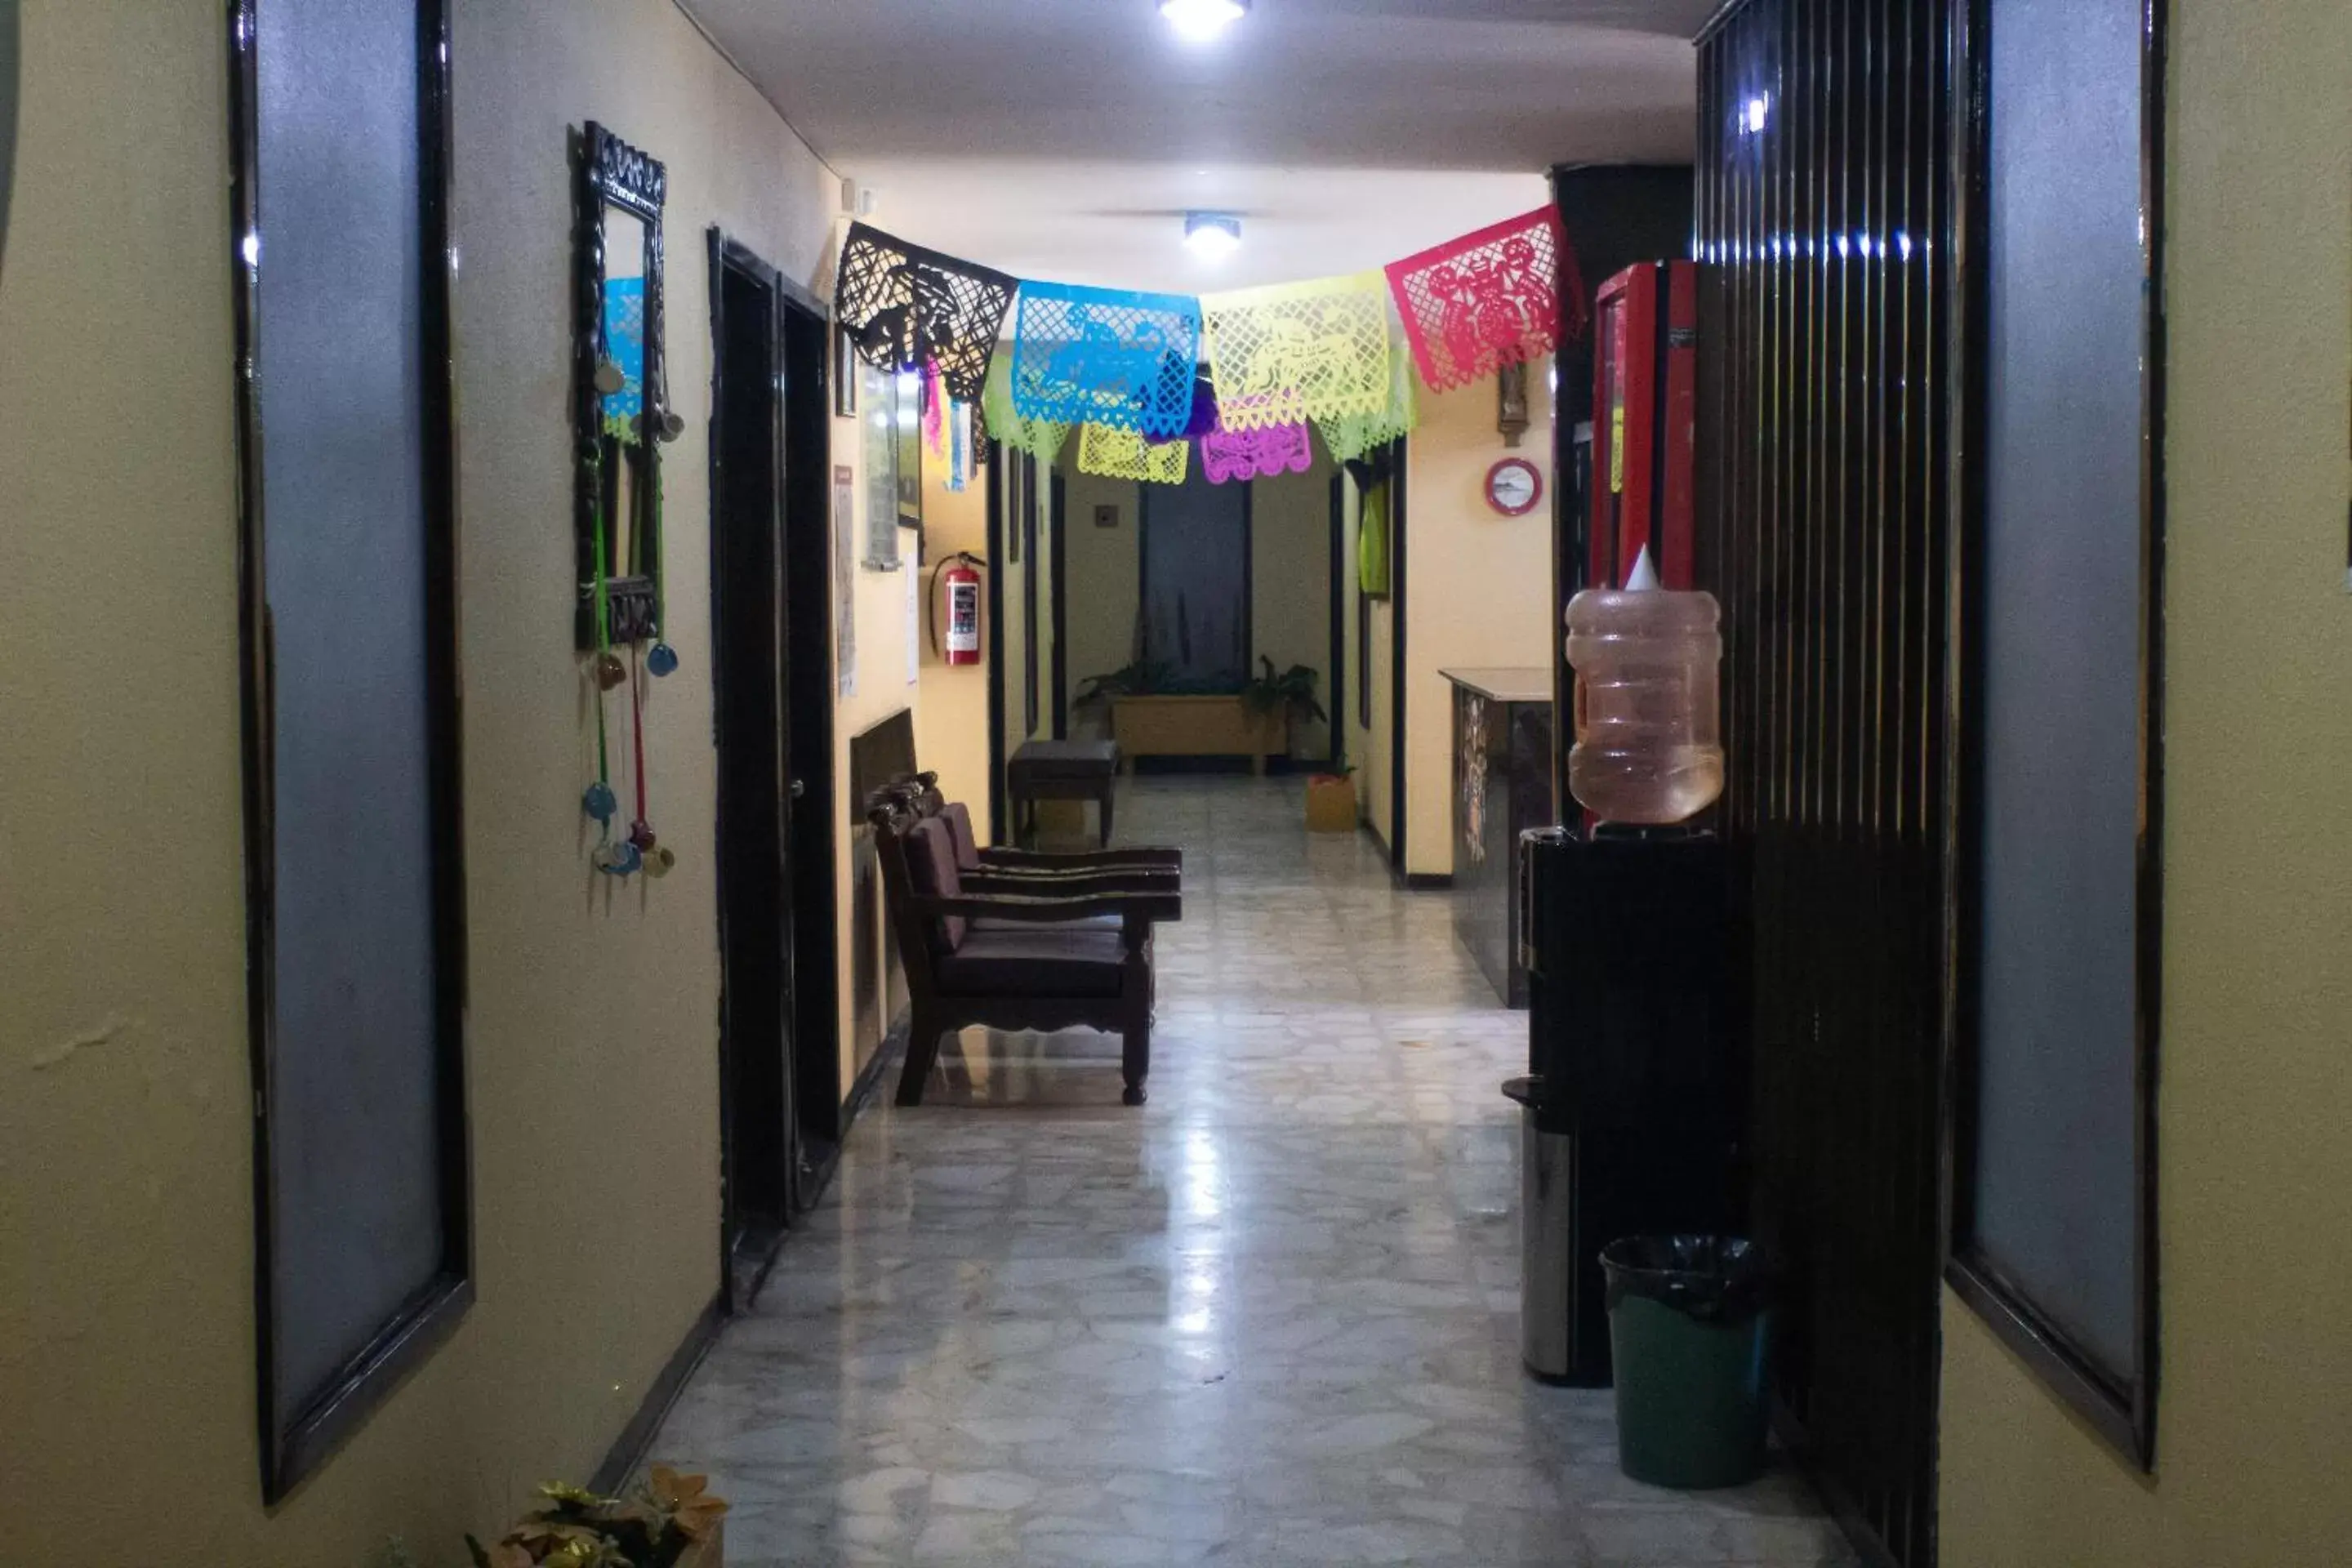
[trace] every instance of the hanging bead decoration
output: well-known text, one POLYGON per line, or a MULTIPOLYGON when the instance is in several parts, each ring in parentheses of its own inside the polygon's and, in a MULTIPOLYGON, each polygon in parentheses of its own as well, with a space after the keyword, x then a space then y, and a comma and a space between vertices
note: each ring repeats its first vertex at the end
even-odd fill
POLYGON ((628 837, 629 846, 641 857, 656 848, 656 839, 651 826, 645 755, 645 731, 643 714, 644 677, 641 668, 630 684, 635 777, 635 796, 636 814, 631 824, 628 837))
POLYGON ((656 642, 647 653, 646 663, 648 672, 657 678, 667 677, 678 668, 679 658, 674 648, 665 642, 656 642))
POLYGON ((991 367, 982 409, 988 434, 1002 441, 1006 447, 1032 456, 1042 465, 1051 465, 1055 459, 1068 433, 1068 424, 1026 418, 1014 407, 1012 393, 1012 365, 1010 356, 999 356, 991 367))
POLYGON ((1386 300, 1381 273, 1368 273, 1230 292, 1202 298, 1206 348, 1224 428, 1232 430, 1374 413, 1385 405, 1389 395, 1391 350, 1386 300))
POLYGON ((1020 295, 1014 341, 1012 392, 1014 409, 1025 417, 1139 430, 1147 436, 1167 437, 1181 432, 1190 415, 1201 337, 1201 302, 1190 297, 1108 290, 1066 285, 1024 282, 1020 295))
POLYGON ((1442 392, 1491 375, 1503 366, 1549 354, 1562 339, 1561 299, 1570 301, 1565 337, 1574 342, 1589 325, 1581 282, 1558 211, 1549 205, 1392 263, 1384 271, 1423 383, 1442 392))
POLYGON ((1383 408, 1373 415, 1349 415, 1317 422, 1317 428, 1335 461, 1342 464, 1362 458, 1374 449, 1411 432, 1418 426, 1418 396, 1412 360, 1408 354, 1391 353, 1390 398, 1383 408))
POLYGON ((1101 477, 1173 485, 1183 483, 1188 470, 1191 445, 1181 439, 1160 444, 1147 441, 1139 431, 1089 424, 1081 427, 1076 465, 1079 471, 1101 477))
POLYGON ((983 390, 1003 324, 1019 284, 1012 276, 908 243, 863 224, 851 225, 836 272, 834 302, 835 317, 863 357, 886 372, 917 371, 934 363, 954 398, 977 403, 983 390))

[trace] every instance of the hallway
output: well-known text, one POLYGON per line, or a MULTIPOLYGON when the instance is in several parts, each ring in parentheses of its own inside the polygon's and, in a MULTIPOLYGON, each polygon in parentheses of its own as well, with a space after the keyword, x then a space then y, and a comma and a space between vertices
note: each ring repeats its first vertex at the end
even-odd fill
POLYGON ((816 1568, 835 1563, 1271 1563, 1844 1564, 1844 1547, 1801 1486, 1783 1473, 1736 1492, 1683 1497, 1634 1485, 1616 1471, 1608 1393, 1547 1390, 1523 1377, 1517 1359, 1517 1120, 1496 1086, 1524 1062, 1524 1016, 1505 1011, 1453 937, 1445 896, 1397 892, 1368 840, 1302 834, 1297 781, 1180 778, 1122 784, 1120 837, 1186 848, 1186 921, 1160 933, 1161 993, 1149 1107, 1119 1107, 1117 1041, 1087 1034, 949 1043, 928 1104, 897 1111, 883 1095, 852 1131, 833 1192, 785 1248, 754 1313, 731 1324, 672 1413, 653 1453, 708 1471, 727 1499, 730 1568, 816 1568))

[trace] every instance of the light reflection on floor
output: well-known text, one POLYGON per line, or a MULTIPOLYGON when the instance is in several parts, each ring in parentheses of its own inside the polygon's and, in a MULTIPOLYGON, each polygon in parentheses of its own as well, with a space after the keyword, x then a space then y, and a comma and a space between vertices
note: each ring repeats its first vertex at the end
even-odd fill
POLYGON ((1616 1472, 1608 1395, 1537 1387, 1517 1367, 1517 1121, 1496 1087, 1524 1060, 1523 1016, 1507 1013, 1452 938, 1447 894, 1399 893, 1363 839, 1305 835, 1297 781, 1185 778, 1121 785, 1120 837, 1186 847, 1186 920, 1159 935, 1160 1014, 1148 1107, 1121 1107, 1118 1041, 1083 1033, 950 1041, 923 1108, 872 1111, 851 1133, 835 1191, 790 1243, 754 1314, 733 1324, 670 1416, 656 1455, 709 1471, 730 1499, 729 1568, 819 1568, 836 1563, 1276 1563, 1844 1564, 1843 1550, 1800 1486, 1780 1474, 1737 1492, 1686 1498, 1635 1485, 1616 1472))

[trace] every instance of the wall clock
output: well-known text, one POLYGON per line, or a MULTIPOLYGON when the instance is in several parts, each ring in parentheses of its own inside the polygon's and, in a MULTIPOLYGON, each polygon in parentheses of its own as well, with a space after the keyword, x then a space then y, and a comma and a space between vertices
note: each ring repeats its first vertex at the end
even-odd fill
POLYGON ((1514 517, 1525 515, 1535 508, 1543 494, 1540 472, 1527 459, 1513 458, 1496 461, 1485 475, 1485 492, 1487 502, 1498 514, 1514 517))

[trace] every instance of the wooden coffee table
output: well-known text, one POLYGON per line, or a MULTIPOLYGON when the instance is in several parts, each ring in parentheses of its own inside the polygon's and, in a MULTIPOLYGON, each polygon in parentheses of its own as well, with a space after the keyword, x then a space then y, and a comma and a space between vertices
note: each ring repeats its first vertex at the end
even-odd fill
POLYGON ((1113 790, 1119 762, 1118 745, 1113 741, 1030 741, 1018 747, 1007 763, 1007 788, 1016 843, 1034 847, 1036 802, 1046 800, 1093 800, 1097 805, 1099 844, 1108 847, 1113 826, 1113 790))

